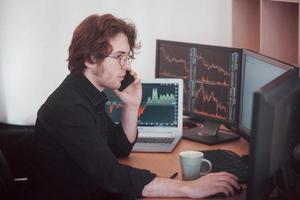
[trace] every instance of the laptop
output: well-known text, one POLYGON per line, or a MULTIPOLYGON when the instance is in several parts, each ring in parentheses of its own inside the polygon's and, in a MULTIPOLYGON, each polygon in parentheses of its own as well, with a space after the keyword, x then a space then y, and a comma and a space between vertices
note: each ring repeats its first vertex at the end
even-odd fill
MULTIPOLYGON (((182 137, 183 99, 183 83, 182 79, 178 79, 158 78, 160 79, 142 80, 142 88, 143 92, 141 104, 138 113, 138 136, 137 141, 133 147, 133 151, 138 152, 171 152, 182 137)), ((119 123, 121 114, 122 106, 120 99, 110 90, 106 90, 104 91, 107 96, 109 101, 106 104, 106 110, 115 123, 119 123)))

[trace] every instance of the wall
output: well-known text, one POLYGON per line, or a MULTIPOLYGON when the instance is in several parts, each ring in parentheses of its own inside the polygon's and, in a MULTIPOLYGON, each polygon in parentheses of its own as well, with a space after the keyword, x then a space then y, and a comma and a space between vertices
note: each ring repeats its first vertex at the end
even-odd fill
POLYGON ((155 39, 162 39, 225 46, 231 46, 231 0, 142 0, 126 0, 122 1, 114 0, 107 1, 103 0, 91 0, 87 1, 81 0, 29 0, 25 1, 11 0, 0 0, 0 113, 0 122, 15 124, 34 124, 37 110, 47 97, 59 84, 67 74, 67 50, 75 27, 88 15, 96 13, 111 13, 122 18, 128 18, 136 24, 138 31, 138 38, 141 42, 142 48, 133 63, 133 67, 138 73, 140 77, 145 79, 154 77, 155 67, 155 39))

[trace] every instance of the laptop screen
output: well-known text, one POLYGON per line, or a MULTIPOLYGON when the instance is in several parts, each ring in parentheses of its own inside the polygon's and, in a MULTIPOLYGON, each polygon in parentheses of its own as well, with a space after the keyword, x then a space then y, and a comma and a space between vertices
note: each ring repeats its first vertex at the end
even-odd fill
MULTIPOLYGON (((180 91, 182 88, 181 80, 175 79, 153 79, 155 80, 142 81, 142 98, 140 107, 138 111, 138 127, 178 127, 182 120, 180 120, 182 117, 182 95, 180 91)), ((122 109, 122 103, 119 98, 115 95, 113 91, 109 90, 104 91, 108 98, 108 102, 106 104, 106 110, 115 123, 119 123, 122 109)))

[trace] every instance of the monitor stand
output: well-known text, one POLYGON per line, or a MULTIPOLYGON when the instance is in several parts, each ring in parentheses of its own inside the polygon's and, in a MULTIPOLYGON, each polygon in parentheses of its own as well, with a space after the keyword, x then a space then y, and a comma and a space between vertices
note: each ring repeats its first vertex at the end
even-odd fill
POLYGON ((220 125, 219 123, 212 121, 207 120, 203 121, 201 126, 197 126, 193 128, 184 129, 183 132, 183 138, 192 140, 209 145, 211 145, 218 144, 235 140, 239 139, 241 137, 238 135, 229 133, 224 131, 218 130, 220 125))

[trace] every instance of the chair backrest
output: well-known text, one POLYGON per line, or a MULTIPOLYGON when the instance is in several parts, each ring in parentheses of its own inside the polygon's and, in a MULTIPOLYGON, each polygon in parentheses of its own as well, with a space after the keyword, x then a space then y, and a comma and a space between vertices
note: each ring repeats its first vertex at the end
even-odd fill
POLYGON ((23 178, 27 177, 32 171, 31 166, 32 162, 33 146, 33 135, 34 129, 25 127, 26 128, 20 127, 10 127, 6 128, 0 128, 0 148, 2 151, 13 175, 14 175, 14 178, 23 178))
POLYGON ((1 197, 4 197, 4 199, 9 199, 11 200, 16 199, 17 195, 15 192, 15 185, 13 177, 10 169, 3 154, 1 150, 0 151, 0 191, 1 197))
POLYGON ((20 126, 6 125, 0 124, 0 189, 0 200, 4 200, 29 199, 30 192, 29 184, 26 178, 29 177, 32 172, 32 168, 31 166, 32 162, 33 146, 33 139, 34 127, 26 127, 20 126))

